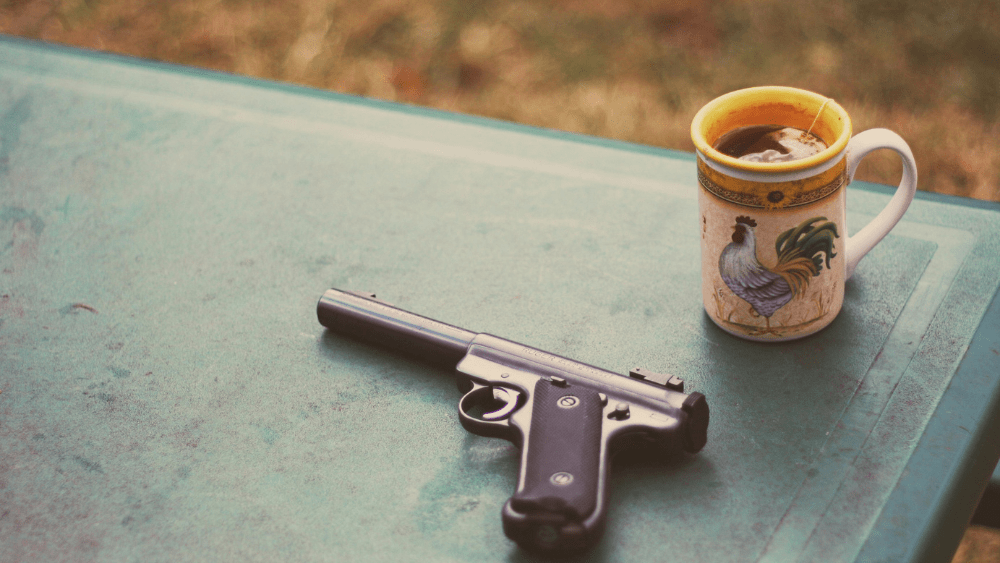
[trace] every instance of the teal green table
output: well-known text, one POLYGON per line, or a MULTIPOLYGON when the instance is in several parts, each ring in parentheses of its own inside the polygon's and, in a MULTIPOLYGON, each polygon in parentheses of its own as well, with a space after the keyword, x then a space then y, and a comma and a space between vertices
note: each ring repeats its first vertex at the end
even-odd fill
MULTIPOLYGON (((450 373, 325 333, 315 318, 315 303, 327 287, 373 291, 396 306, 479 332, 488 332, 622 373, 635 366, 676 374, 708 398, 713 413, 707 446, 701 453, 654 460, 637 454, 616 460, 612 470, 607 533, 588 561, 866 561, 947 560, 1000 453, 1000 305, 1000 213, 997 206, 921 195, 894 232, 863 261, 847 288, 844 311, 822 334, 786 345, 760 345, 731 338, 708 321, 700 304, 696 180, 692 155, 565 134, 193 70, 7 39, 0 40, 0 561, 530 561, 503 536, 499 509, 515 488, 517 451, 505 442, 466 434, 457 422, 457 391, 450 373)), ((848 197, 852 229, 866 222, 890 197, 884 186, 854 185, 848 197)))

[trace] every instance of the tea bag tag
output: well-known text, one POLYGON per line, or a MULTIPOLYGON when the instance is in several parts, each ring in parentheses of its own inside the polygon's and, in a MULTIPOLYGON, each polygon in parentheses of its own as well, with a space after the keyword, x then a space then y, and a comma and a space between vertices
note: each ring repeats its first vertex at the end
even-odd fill
POLYGON ((823 110, 832 99, 833 98, 826 98, 823 103, 820 107, 816 114, 813 121, 809 127, 801 136, 804 141, 807 137, 807 136, 811 134, 812 129, 815 125, 819 118, 823 110))

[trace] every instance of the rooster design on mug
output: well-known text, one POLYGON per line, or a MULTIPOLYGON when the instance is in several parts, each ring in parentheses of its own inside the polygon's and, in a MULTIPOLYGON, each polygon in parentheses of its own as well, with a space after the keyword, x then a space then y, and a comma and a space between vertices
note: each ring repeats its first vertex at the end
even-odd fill
POLYGON ((834 240, 839 237, 836 225, 823 217, 807 219, 797 226, 782 233, 776 238, 777 263, 770 267, 765 266, 758 260, 755 233, 756 221, 747 216, 737 216, 731 241, 723 250, 719 259, 719 271, 723 280, 733 293, 748 303, 756 316, 764 316, 766 324, 766 331, 771 332, 770 318, 775 312, 792 300, 803 295, 812 279, 820 274, 825 260, 826 268, 830 269, 830 259, 836 256, 834 240))

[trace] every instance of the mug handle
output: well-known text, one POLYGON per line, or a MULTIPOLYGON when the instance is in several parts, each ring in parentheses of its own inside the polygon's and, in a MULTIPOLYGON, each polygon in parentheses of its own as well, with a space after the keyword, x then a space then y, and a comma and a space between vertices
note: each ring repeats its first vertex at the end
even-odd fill
POLYGON ((892 149, 900 155, 903 165, 902 179, 893 197, 884 209, 867 225, 846 241, 846 280, 851 277, 861 259, 880 241, 885 237, 901 218, 914 198, 917 182, 917 169, 911 149, 899 135, 887 129, 877 128, 862 132, 852 138, 847 148, 847 159, 846 163, 848 183, 853 180, 859 161, 872 151, 884 148, 892 149))

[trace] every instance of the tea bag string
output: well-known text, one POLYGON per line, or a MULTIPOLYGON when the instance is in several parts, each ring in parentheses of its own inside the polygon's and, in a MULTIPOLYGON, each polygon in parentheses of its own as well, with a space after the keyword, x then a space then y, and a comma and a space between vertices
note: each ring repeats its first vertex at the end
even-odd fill
POLYGON ((830 101, 832 101, 832 98, 827 98, 820 107, 813 121, 808 129, 801 137, 802 139, 806 139, 808 135, 810 135, 812 129, 815 125, 817 121, 823 110, 830 101))

